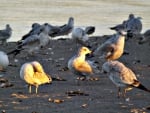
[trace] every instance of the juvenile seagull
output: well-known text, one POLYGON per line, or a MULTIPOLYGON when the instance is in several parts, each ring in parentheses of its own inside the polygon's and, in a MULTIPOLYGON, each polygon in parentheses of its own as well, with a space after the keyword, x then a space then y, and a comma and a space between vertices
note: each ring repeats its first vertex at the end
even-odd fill
POLYGON ((98 58, 103 58, 107 60, 115 60, 122 56, 124 50, 125 38, 126 33, 124 29, 124 26, 120 27, 118 30, 117 28, 117 33, 111 37, 109 38, 111 39, 109 39, 98 47, 93 53, 95 56, 101 56, 98 58))
POLYGON ((38 89, 39 85, 45 84, 46 83, 50 83, 52 82, 52 78, 47 74, 45 73, 42 66, 39 62, 35 61, 27 63, 26 63, 22 65, 20 71, 20 75, 21 79, 23 79, 28 85, 29 83, 29 93, 31 93, 31 87, 32 85, 36 87, 36 91, 35 89, 36 94, 38 93, 38 89))
POLYGON ((7 24, 5 29, 1 30, 0 31, 0 40, 2 44, 5 44, 10 37, 11 37, 12 33, 12 29, 9 24, 7 24))
POLYGON ((1 51, 0 52, 0 71, 3 71, 5 68, 6 70, 6 68, 9 64, 9 60, 7 54, 5 52, 1 51))
POLYGON ((87 76, 92 74, 95 73, 93 72, 98 73, 98 70, 95 68, 97 68, 95 64, 94 63, 94 62, 87 60, 86 59, 86 55, 91 53, 91 51, 86 47, 81 47, 78 52, 78 54, 72 57, 68 62, 68 66, 69 70, 73 72, 75 74, 79 76, 80 77, 78 78, 83 77, 85 80, 87 76))
POLYGON ((121 87, 125 88, 124 89, 124 92, 123 90, 122 94, 124 97, 127 90, 131 90, 134 87, 145 91, 150 92, 150 90, 148 89, 144 86, 137 80, 136 76, 133 72, 132 70, 127 67, 122 63, 118 61, 107 61, 109 62, 105 62, 102 66, 103 73, 104 72, 108 73, 108 75, 110 79, 118 88, 118 97, 122 96, 121 95, 121 87))

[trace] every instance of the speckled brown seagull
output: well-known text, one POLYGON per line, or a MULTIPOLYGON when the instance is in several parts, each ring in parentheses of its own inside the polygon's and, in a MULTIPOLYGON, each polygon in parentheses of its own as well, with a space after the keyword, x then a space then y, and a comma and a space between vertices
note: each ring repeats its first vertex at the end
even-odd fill
POLYGON ((110 79, 118 88, 118 97, 122 96, 121 95, 121 87, 125 88, 124 89, 123 96, 125 96, 126 91, 132 89, 134 87, 145 91, 150 92, 150 90, 148 89, 140 83, 140 82, 137 78, 133 71, 127 67, 122 63, 118 61, 109 61, 105 62, 102 66, 102 69, 104 73, 105 71, 108 75, 110 79))
POLYGON ((107 60, 115 60, 121 57, 124 51, 125 39, 126 32, 124 28, 124 26, 123 26, 119 28, 116 34, 111 37, 105 42, 98 47, 93 53, 95 56, 99 56, 99 58, 103 58, 107 60))

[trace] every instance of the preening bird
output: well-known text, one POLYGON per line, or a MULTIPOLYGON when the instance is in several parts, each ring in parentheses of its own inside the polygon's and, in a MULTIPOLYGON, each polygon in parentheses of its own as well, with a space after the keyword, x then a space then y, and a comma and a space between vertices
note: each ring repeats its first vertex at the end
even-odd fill
POLYGON ((98 46, 98 48, 92 53, 96 56, 99 56, 99 58, 103 58, 107 60, 115 60, 122 56, 124 49, 125 42, 125 38, 126 32, 124 26, 120 27, 118 30, 117 28, 117 33, 111 37, 102 44, 98 46))
POLYGON ((92 74, 94 73, 98 73, 97 66, 94 62, 87 60, 86 59, 86 55, 91 53, 91 51, 86 47, 81 47, 76 55, 74 56, 70 59, 69 59, 68 63, 68 67, 70 71, 74 73, 76 75, 80 77, 84 77, 85 80, 87 76, 92 74))
POLYGON ((2 44, 6 44, 7 40, 11 37, 12 33, 12 29, 9 24, 7 24, 5 29, 1 30, 0 31, 0 40, 2 44))
POLYGON ((36 87, 36 94, 38 93, 38 89, 39 85, 46 84, 46 83, 50 83, 52 82, 52 78, 47 74, 45 72, 42 66, 39 62, 35 61, 27 63, 26 63, 21 66, 20 73, 20 78, 24 80, 28 85, 29 83, 29 93, 31 93, 31 87, 32 85, 36 87))
POLYGON ((5 68, 6 70, 6 68, 9 64, 9 59, 6 53, 2 51, 0 51, 0 71, 3 71, 5 68))
POLYGON ((127 67, 122 63, 118 61, 109 61, 105 62, 102 66, 102 69, 104 73, 105 71, 108 75, 110 79, 118 88, 118 97, 122 96, 121 95, 121 89, 123 86, 124 90, 122 93, 123 96, 125 96, 127 90, 134 88, 134 87, 145 91, 150 92, 150 90, 146 88, 146 87, 141 84, 141 83, 137 78, 133 71, 127 67))

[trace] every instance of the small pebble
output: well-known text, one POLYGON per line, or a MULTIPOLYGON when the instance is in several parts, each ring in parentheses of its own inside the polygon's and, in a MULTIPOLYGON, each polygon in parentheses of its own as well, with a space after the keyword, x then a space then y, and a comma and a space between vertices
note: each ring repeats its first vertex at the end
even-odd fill
POLYGON ((51 102, 59 104, 65 101, 60 99, 55 99, 49 98, 48 101, 51 102))
POLYGON ((128 98, 124 99, 128 102, 130 101, 130 98, 128 98))
POLYGON ((14 59, 14 63, 15 61, 17 64, 18 60, 19 59, 14 59))
POLYGON ((83 105, 80 107, 85 108, 87 107, 87 104, 81 104, 83 105))

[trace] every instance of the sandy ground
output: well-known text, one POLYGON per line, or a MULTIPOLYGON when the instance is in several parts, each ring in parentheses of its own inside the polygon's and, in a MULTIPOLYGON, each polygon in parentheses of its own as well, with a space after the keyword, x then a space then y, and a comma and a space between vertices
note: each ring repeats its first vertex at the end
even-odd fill
MULTIPOLYGON (((22 53, 13 58, 11 54, 9 57, 11 66, 7 68, 6 72, 0 72, 0 74, 4 74, 4 78, 8 79, 8 82, 14 86, 8 87, 0 88, 0 112, 3 113, 64 113, 131 113, 146 113, 150 112, 150 94, 146 92, 142 91, 138 89, 134 89, 128 92, 126 98, 117 98, 117 89, 113 83, 108 79, 108 77, 102 74, 98 74, 92 77, 98 78, 96 80, 86 81, 80 81, 80 85, 77 85, 76 80, 76 76, 74 75, 66 68, 67 66, 68 59, 72 57, 77 51, 76 46, 73 41, 69 39, 63 40, 52 40, 48 47, 40 51, 40 54, 36 54, 35 56, 31 56, 27 57, 27 54, 22 52, 22 53), (35 92, 35 88, 33 86, 32 89, 33 93, 31 94, 28 93, 28 89, 25 82, 19 78, 19 71, 22 64, 29 61, 33 61, 34 60, 39 61, 43 66, 46 72, 54 78, 59 77, 65 79, 65 81, 58 81, 54 80, 52 84, 41 85, 39 88, 39 92, 36 96, 35 92), (67 92, 70 91, 80 91, 81 94, 68 95, 67 92)), ((129 67, 137 74, 138 74, 138 78, 146 87, 150 88, 150 73, 149 75, 150 69, 150 46, 147 44, 139 45, 136 40, 132 39, 126 41, 125 50, 129 51, 129 55, 123 55, 119 60, 129 67)), ((6 46, 1 46, 0 50, 7 52, 11 50, 16 46, 16 42, 11 42, 6 46)), ((91 37, 90 42, 97 42, 94 44, 101 43, 106 39, 101 37, 91 37)))

